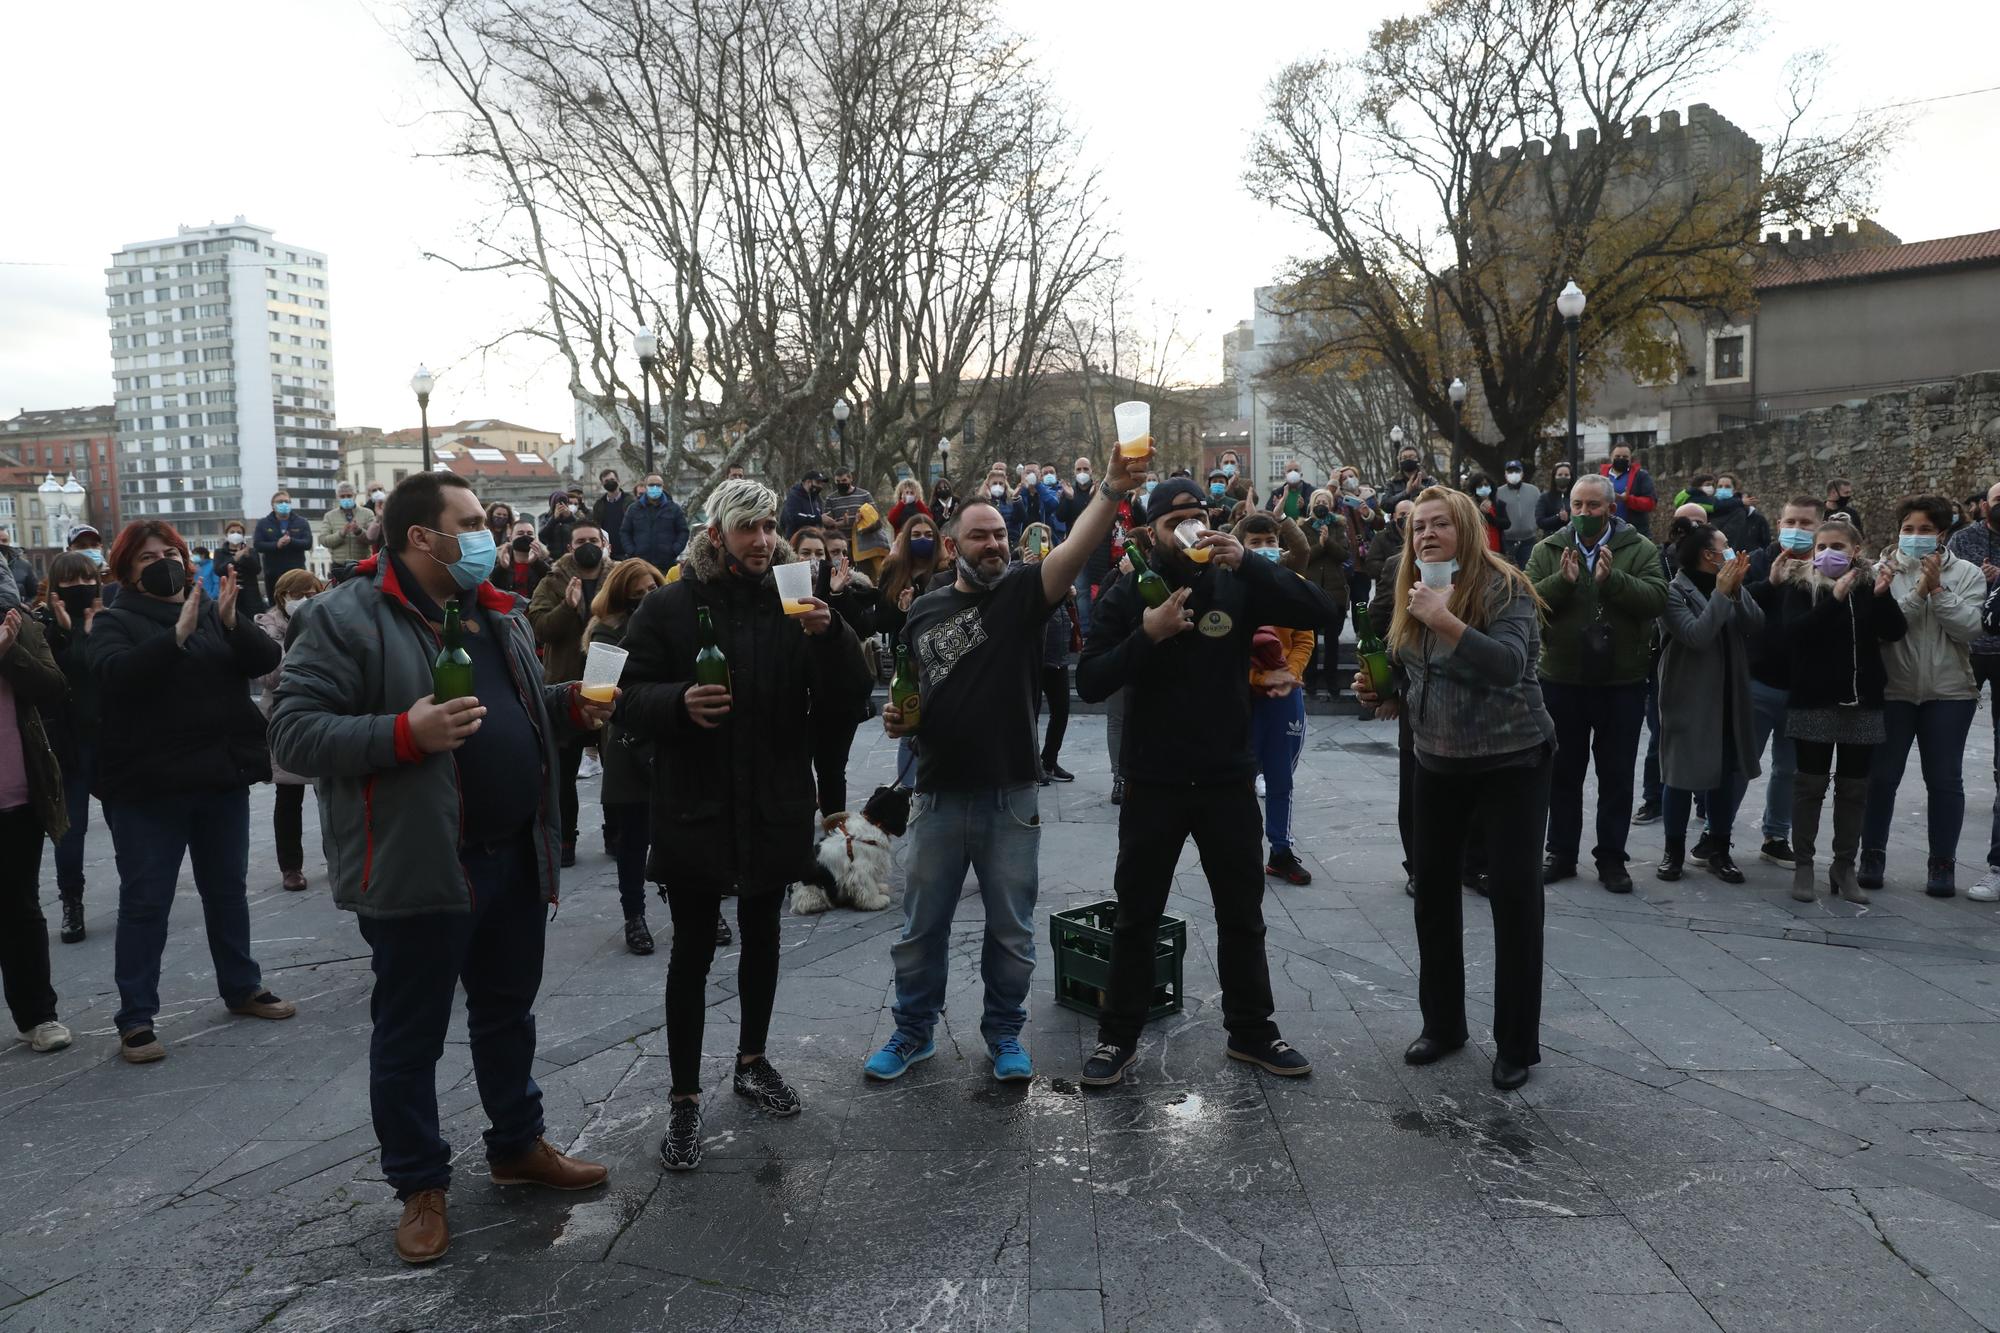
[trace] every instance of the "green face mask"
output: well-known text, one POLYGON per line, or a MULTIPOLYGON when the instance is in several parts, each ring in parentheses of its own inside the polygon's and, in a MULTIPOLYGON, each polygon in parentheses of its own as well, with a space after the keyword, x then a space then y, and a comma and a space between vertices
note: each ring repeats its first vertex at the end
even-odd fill
POLYGON ((1572 517, 1572 527, 1577 536, 1586 541, 1595 541, 1603 531, 1606 523, 1605 517, 1600 515, 1577 514, 1572 517))

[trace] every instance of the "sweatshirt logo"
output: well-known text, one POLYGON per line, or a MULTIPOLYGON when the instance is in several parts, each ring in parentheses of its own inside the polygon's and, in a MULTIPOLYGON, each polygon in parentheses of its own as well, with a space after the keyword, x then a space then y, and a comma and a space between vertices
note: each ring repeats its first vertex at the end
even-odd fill
POLYGON ((1197 623, 1198 631, 1206 637, 1219 639, 1228 636, 1233 628, 1233 620, 1228 614, 1220 610, 1211 610, 1200 617, 1197 623))

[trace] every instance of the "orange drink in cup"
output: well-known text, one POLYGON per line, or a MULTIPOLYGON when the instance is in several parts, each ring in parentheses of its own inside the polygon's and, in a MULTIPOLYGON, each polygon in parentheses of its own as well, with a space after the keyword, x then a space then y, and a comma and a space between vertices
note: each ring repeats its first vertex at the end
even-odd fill
POLYGON ((1208 529, 1200 520, 1190 519, 1177 526, 1173 531, 1178 542, 1186 551, 1190 559, 1197 563, 1208 563, 1212 555, 1212 548, 1196 545, 1208 529))
POLYGON ((626 650, 608 643, 592 642, 589 647, 579 690, 584 698, 597 702, 612 702, 627 658, 626 650))
POLYGON ((812 570, 809 562, 797 561, 792 563, 774 566, 773 572, 784 613, 789 616, 802 616, 813 610, 808 601, 812 594, 812 570))
POLYGON ((1128 401, 1114 406, 1114 419, 1118 450, 1121 456, 1129 460, 1143 459, 1153 452, 1150 431, 1150 405, 1142 401, 1128 401))

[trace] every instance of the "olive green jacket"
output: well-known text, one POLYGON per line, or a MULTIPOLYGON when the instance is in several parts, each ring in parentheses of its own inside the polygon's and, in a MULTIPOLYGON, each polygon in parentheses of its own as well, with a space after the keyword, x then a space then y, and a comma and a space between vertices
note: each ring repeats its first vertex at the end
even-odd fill
POLYGON ((1651 626, 1667 604, 1667 583, 1657 547, 1646 537, 1622 520, 1614 519, 1604 539, 1612 562, 1609 576, 1600 583, 1587 565, 1573 584, 1562 572, 1563 552, 1575 548, 1576 538, 1568 524, 1535 543, 1525 573, 1545 604, 1539 674, 1542 681, 1563 684, 1620 685, 1646 681, 1652 664, 1651 626), (1600 621, 1608 627, 1612 641, 1608 671, 1587 671, 1583 651, 1585 628, 1600 621))

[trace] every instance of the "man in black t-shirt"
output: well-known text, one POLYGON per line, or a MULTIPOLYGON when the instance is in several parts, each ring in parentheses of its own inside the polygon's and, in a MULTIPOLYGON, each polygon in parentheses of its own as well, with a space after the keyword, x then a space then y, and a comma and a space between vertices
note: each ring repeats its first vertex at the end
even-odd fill
POLYGON ((1142 474, 1114 456, 1097 491, 1060 544, 1038 564, 1011 567, 1007 519, 993 503, 968 502, 955 517, 956 580, 915 600, 909 611, 903 638, 919 671, 920 717, 908 720, 892 703, 882 714, 889 735, 917 737, 917 799, 908 832, 911 853, 904 899, 905 932, 891 953, 896 967, 895 1034, 864 1066, 869 1078, 888 1081, 936 1052, 931 1035, 944 1003, 951 927, 968 868, 976 870, 987 917, 981 970, 986 994, 981 1028, 999 1080, 1030 1079, 1033 1064, 1020 1038, 1033 971, 1040 829, 1034 686, 1041 669, 1045 621, 1069 592, 1090 551, 1107 537, 1121 498, 1142 474))

